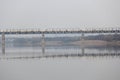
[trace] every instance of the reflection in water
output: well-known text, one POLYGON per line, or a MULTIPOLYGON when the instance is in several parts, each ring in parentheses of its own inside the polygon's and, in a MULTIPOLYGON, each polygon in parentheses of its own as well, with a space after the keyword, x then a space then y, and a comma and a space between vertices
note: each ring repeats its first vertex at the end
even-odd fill
POLYGON ((19 59, 16 59, 0 60, 0 80, 82 80, 80 79, 85 80, 120 80, 120 75, 119 77, 120 71, 120 58, 116 57, 108 58, 104 57, 100 58, 94 57, 91 58, 87 57, 77 58, 73 57, 65 58, 41 58, 35 59, 37 58, 31 57, 30 59, 26 57, 27 58, 20 58, 19 56, 19 59))
MULTIPOLYGON (((112 39, 108 39, 110 38, 104 35, 98 36, 92 36, 84 37, 84 39, 88 39, 89 38, 91 40, 82 41, 81 43, 80 38, 81 37, 68 37, 64 38, 60 37, 56 38, 47 38, 46 41, 48 40, 47 45, 45 45, 41 46, 40 40, 43 39, 39 37, 35 38, 23 38, 23 34, 22 36, 21 34, 22 38, 18 36, 20 38, 6 38, 6 45, 5 54, 2 53, 2 48, 0 51, 0 80, 120 80, 120 46, 116 46, 116 41, 115 43, 110 40, 114 40, 112 39), (99 39, 97 38, 104 39, 104 40, 96 40, 92 41, 91 39, 99 39), (111 41, 108 42, 108 43, 104 41, 106 39, 111 41), (89 46, 81 46, 81 44, 84 44, 89 46), (52 40, 56 40, 57 41, 52 41, 52 40), (93 44, 96 43, 98 44, 93 44), (107 43, 108 45, 105 44, 107 43), (95 46, 90 46, 93 45, 95 46)), ((42 40, 42 44, 44 44, 44 40, 42 40)), ((118 40, 118 45, 120 45, 120 44, 118 40)))
POLYGON ((4 54, 2 54, 2 51, 0 55, 2 59, 3 55, 5 59, 5 57, 8 59, 15 59, 30 58, 48 58, 52 57, 50 58, 57 57, 81 57, 85 56, 88 57, 92 56, 90 57, 105 56, 120 56, 120 47, 116 47, 110 46, 112 47, 108 46, 110 47, 106 46, 108 47, 104 46, 98 47, 88 47, 72 46, 53 46, 45 47, 41 46, 43 47, 16 47, 8 48, 7 46, 6 51, 6 53, 4 54))
POLYGON ((44 50, 42 46, 38 47, 6 47, 6 51, 4 55, 1 50, 0 55, 0 80, 120 80, 120 75, 119 77, 120 71, 120 47, 114 46, 106 46, 96 47, 98 46, 93 47, 89 47, 73 46, 48 46, 44 47, 44 50))

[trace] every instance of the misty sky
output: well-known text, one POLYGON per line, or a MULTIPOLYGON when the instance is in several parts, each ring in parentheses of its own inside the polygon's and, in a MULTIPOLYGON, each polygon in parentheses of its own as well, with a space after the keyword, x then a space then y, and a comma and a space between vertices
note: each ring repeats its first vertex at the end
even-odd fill
POLYGON ((5 28, 24 28, 28 27, 47 28, 82 28, 87 27, 85 28, 94 27, 102 27, 100 28, 107 27, 120 27, 120 0, 0 0, 0 29, 5 28))

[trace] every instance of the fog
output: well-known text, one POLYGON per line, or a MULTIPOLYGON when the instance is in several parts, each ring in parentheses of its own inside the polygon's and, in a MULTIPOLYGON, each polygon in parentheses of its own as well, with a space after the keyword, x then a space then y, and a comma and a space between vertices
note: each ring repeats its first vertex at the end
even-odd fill
MULTIPOLYGON (((57 46, 56 46, 52 48, 48 48, 35 47, 32 44, 32 47, 23 47, 19 48, 15 47, 10 47, 6 48, 6 54, 5 51, 5 44, 1 45, 0 50, 0 80, 120 80, 120 47, 110 47, 110 48, 106 46, 98 49, 88 48, 84 50, 83 47, 75 49, 73 45, 73 49, 69 46, 65 47, 61 46, 63 48, 57 49, 57 46), (61 57, 53 56, 59 54, 57 53, 61 54, 66 53, 61 57), (85 53, 92 54, 89 56, 84 56, 88 54, 83 54, 85 53), (75 53, 76 55, 75 56, 70 53, 75 53), (104 54, 100 56, 99 56, 102 52, 104 54), (66 54, 70 54, 70 57, 67 55, 66 54), (82 53, 81 57, 80 54, 77 53, 82 53), (52 55, 49 59, 49 55, 52 55)), ((95 28, 99 29, 100 28, 119 28, 120 30, 120 0, 0 0, 0 31, 4 30, 5 29, 23 29, 25 30, 31 28, 32 30, 37 28, 50 30, 55 29, 70 29, 70 30, 74 29, 95 28)), ((10 36, 11 37, 30 37, 34 38, 39 36, 27 35, 22 35, 15 34, 17 35, 6 35, 6 37, 10 36)), ((53 34, 56 36, 62 37, 64 34, 60 35, 58 34, 53 34)), ((13 46, 12 44, 8 44, 6 43, 6 45, 13 46)), ((76 34, 74 34, 74 36, 79 36, 76 34)), ((45 36, 49 36, 51 35, 47 35, 45 36)))
POLYGON ((112 27, 119 27, 120 25, 120 4, 119 6, 120 1, 118 0, 0 0, 0 28, 29 28, 33 27, 42 28, 85 28, 83 27, 89 28, 93 27, 97 28, 112 27))

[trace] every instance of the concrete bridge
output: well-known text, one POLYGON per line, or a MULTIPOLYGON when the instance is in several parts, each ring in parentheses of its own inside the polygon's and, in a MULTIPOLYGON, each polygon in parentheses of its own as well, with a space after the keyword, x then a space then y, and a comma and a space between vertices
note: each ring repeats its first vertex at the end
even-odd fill
MULTIPOLYGON (((41 34, 42 36, 42 53, 45 53, 45 34, 69 34, 67 33, 71 34, 78 33, 79 34, 80 32, 81 36, 81 39, 84 40, 84 35, 88 33, 94 33, 92 34, 97 33, 116 33, 114 34, 120 33, 120 29, 108 29, 110 30, 106 29, 96 29, 84 30, 80 29, 76 30, 68 30, 70 29, 64 30, 42 30, 38 29, 34 30, 30 29, 26 30, 25 28, 25 30, 23 29, 19 30, 15 29, 13 30, 0 30, 0 34, 2 35, 2 43, 1 41, 2 45, 2 53, 5 54, 5 35, 8 34, 41 34)), ((84 55, 84 48, 82 48, 82 52, 84 55)))
POLYGON ((86 29, 88 30, 76 29, 77 30, 64 29, 56 30, 58 29, 54 30, 56 29, 49 30, 45 30, 35 29, 31 29, 25 30, 27 29, 23 30, 25 29, 18 30, 20 29, 14 29, 10 30, 12 29, 6 30, 0 30, 0 34, 4 33, 5 34, 43 34, 41 33, 48 34, 56 34, 54 33, 59 34, 60 32, 60 34, 64 33, 62 34, 69 33, 119 33, 120 31, 120 29, 115 29, 111 28, 113 29, 88 29, 90 30, 86 29))

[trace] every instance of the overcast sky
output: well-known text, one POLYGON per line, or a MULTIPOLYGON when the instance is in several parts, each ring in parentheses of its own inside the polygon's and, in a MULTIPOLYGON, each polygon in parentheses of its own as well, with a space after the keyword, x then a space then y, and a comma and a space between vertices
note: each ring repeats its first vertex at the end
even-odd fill
POLYGON ((87 27, 85 28, 94 27, 102 27, 100 28, 109 27, 120 27, 120 0, 0 0, 0 27, 1 29, 6 27, 9 28, 14 28, 12 27, 21 28, 34 27, 36 26, 40 28, 82 28, 87 27))

